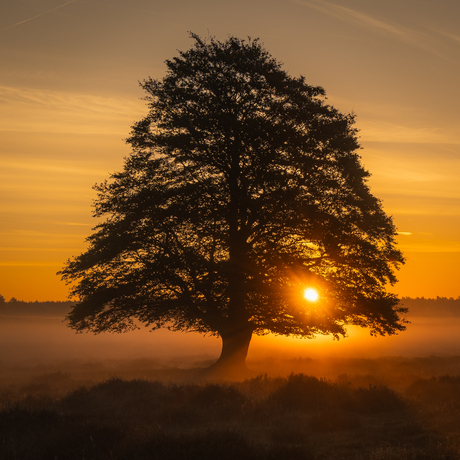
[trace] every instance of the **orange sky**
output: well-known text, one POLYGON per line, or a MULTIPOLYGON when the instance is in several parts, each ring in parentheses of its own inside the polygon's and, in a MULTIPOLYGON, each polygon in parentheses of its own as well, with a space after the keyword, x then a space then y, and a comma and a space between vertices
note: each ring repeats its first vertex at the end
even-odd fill
POLYGON ((460 266, 460 112, 457 107, 460 99, 460 4, 455 0, 387 0, 378 3, 367 0, 236 0, 200 0, 191 2, 184 0, 2 0, 0 8, 0 295, 26 300, 65 300, 68 290, 55 274, 69 257, 81 253, 94 222, 91 216, 92 185, 105 179, 109 173, 118 170, 129 150, 122 140, 128 136, 131 124, 146 114, 138 79, 164 76, 164 60, 191 46, 187 30, 224 39, 229 35, 258 37, 292 75, 304 74, 310 84, 324 86, 331 103, 343 112, 355 111, 361 134, 363 164, 372 172, 371 187, 401 231, 400 246, 408 259, 394 291, 403 296, 460 296, 459 270, 460 266))

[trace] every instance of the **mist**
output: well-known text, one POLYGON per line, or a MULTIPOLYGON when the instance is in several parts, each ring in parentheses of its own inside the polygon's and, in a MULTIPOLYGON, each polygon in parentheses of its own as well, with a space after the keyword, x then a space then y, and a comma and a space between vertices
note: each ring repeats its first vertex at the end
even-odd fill
MULTIPOLYGON (((205 337, 196 333, 173 332, 166 329, 152 331, 140 324, 140 330, 120 334, 104 333, 96 335, 89 333, 77 333, 66 326, 65 313, 70 307, 65 305, 43 308, 44 303, 26 303, 18 302, 17 306, 7 302, 0 312, 0 361, 5 365, 57 365, 64 362, 99 362, 104 363, 139 360, 148 360, 153 368, 182 368, 204 367, 216 360, 220 354, 221 342, 217 337, 205 337)), ((275 363, 286 361, 312 359, 369 359, 396 356, 412 358, 437 355, 442 356, 460 355, 458 300, 450 299, 404 299, 409 308, 407 330, 393 336, 371 337, 368 330, 352 326, 348 328, 348 337, 336 341, 331 336, 319 336, 314 339, 300 339, 272 335, 254 336, 249 349, 248 366, 259 372, 276 372, 275 363)))
POLYGON ((407 331, 391 337, 370 337, 367 330, 351 327, 347 338, 337 341, 325 336, 311 340, 272 336, 253 337, 249 350, 248 367, 254 371, 254 377, 238 382, 212 382, 196 379, 201 370, 217 360, 221 347, 220 338, 161 330, 150 332, 145 328, 124 334, 77 334, 66 326, 64 318, 71 305, 17 302, 0 304, 0 421, 6 430, 0 444, 7 458, 89 458, 144 459, 159 451, 162 459, 204 458, 273 460, 279 458, 322 458, 360 460, 423 458, 460 458, 459 388, 460 353, 458 300, 405 299, 409 307, 407 331))

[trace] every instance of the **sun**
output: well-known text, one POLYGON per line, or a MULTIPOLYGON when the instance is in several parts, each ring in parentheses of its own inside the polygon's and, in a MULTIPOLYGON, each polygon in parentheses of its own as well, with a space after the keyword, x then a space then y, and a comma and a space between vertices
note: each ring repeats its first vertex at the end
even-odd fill
POLYGON ((311 288, 306 288, 308 289, 305 289, 303 294, 305 299, 312 302, 317 301, 319 296, 317 291, 315 289, 311 288))

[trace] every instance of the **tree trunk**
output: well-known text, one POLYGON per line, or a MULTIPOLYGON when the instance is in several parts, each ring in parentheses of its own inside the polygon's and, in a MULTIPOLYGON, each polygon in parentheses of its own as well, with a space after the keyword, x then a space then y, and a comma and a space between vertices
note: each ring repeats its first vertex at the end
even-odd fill
POLYGON ((222 378, 220 379, 246 378, 252 376, 251 372, 246 366, 246 359, 250 342, 252 337, 253 327, 247 327, 235 332, 228 332, 220 333, 222 340, 222 349, 221 354, 217 362, 210 366, 207 370, 207 374, 211 377, 222 378))

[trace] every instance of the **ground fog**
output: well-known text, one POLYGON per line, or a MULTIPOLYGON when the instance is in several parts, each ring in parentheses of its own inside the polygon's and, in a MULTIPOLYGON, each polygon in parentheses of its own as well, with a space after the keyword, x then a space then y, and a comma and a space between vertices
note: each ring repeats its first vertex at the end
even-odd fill
POLYGON ((65 326, 62 315, 53 310, 35 315, 0 313, 0 459, 131 459, 252 459, 349 459, 353 460, 404 459, 460 459, 460 346, 457 333, 460 323, 457 315, 412 314, 407 331, 395 337, 372 338, 364 331, 351 328, 349 337, 338 342, 324 336, 313 341, 268 336, 253 338, 247 364, 254 372, 254 378, 236 382, 209 382, 202 379, 201 370, 217 359, 220 349, 219 339, 163 331, 149 332, 145 329, 124 335, 100 335, 76 334, 65 326))

